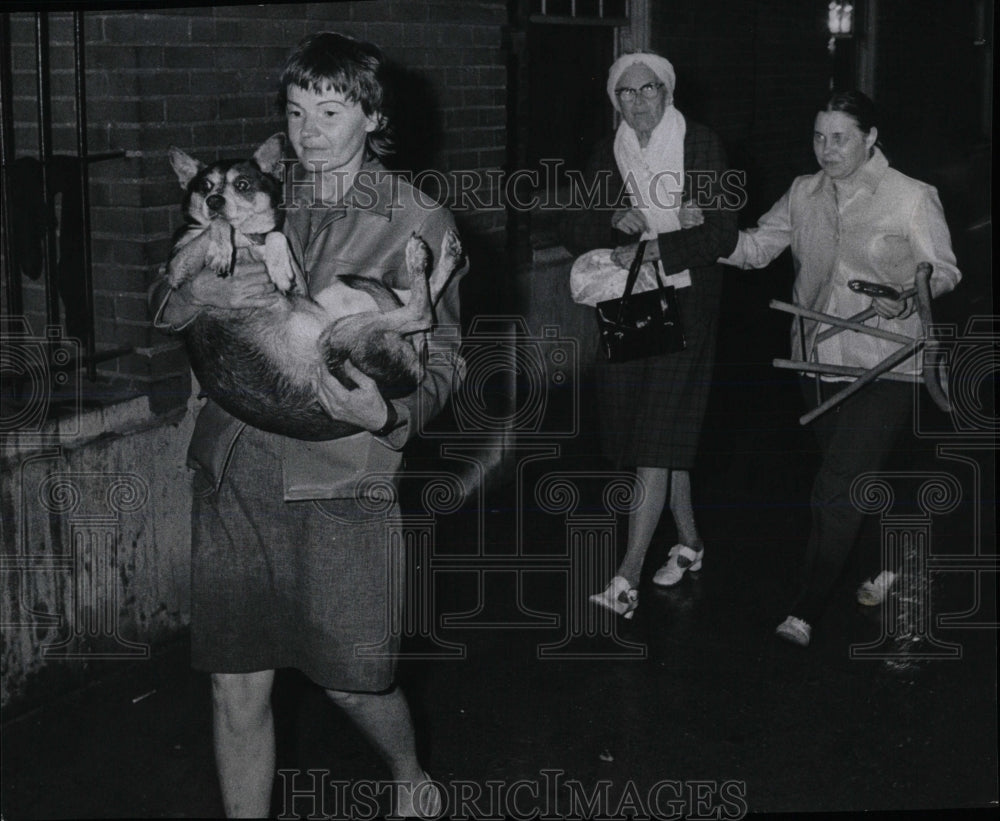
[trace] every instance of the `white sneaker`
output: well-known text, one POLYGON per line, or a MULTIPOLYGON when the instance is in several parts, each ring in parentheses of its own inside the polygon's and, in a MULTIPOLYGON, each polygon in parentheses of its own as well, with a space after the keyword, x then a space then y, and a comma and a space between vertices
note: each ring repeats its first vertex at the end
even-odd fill
POLYGON ((593 603, 612 611, 626 619, 631 619, 638 604, 638 592, 623 576, 615 576, 609 583, 606 589, 602 592, 591 595, 588 599, 593 603))
POLYGON ((811 637, 811 626, 803 620, 793 616, 788 616, 776 629, 776 634, 780 637, 795 644, 805 647, 809 645, 811 637))
POLYGON ((678 543, 670 549, 668 561, 655 573, 652 580, 655 585, 663 587, 673 586, 681 580, 687 570, 696 571, 701 569, 704 549, 696 550, 678 543), (685 560, 685 565, 680 564, 681 559, 685 560))
POLYGON ((897 577, 896 572, 883 570, 875 577, 862 583, 857 590, 856 597, 859 604, 866 606, 876 606, 882 603, 897 577))

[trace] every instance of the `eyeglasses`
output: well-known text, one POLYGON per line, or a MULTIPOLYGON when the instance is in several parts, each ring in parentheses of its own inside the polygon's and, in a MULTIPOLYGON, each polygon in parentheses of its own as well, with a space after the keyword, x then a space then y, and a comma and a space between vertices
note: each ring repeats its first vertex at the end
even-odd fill
POLYGON ((632 103, 638 94, 644 99, 650 100, 655 98, 658 94, 660 89, 664 87, 664 83, 659 82, 645 84, 638 89, 627 87, 617 88, 614 93, 620 101, 632 103))

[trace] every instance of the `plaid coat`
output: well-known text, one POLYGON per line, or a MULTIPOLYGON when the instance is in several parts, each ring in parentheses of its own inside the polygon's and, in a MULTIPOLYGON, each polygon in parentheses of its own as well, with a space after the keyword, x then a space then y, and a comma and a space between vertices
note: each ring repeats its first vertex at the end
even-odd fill
MULTIPOLYGON (((599 357, 596 376, 602 447, 606 456, 618 467, 659 467, 687 470, 693 467, 711 381, 723 274, 717 260, 731 253, 738 238, 737 215, 742 193, 726 175, 728 168, 721 141, 710 129, 688 120, 684 144, 685 199, 693 199, 701 206, 705 219, 702 226, 658 235, 658 242, 664 273, 670 274, 689 268, 693 285, 677 291, 687 348, 681 353, 667 354, 627 363, 609 364, 599 357)), ((587 209, 570 212, 564 225, 563 242, 575 253, 634 242, 636 238, 618 232, 611 227, 612 210, 626 206, 622 180, 613 156, 613 138, 599 143, 588 164, 585 182, 599 194, 587 209)))

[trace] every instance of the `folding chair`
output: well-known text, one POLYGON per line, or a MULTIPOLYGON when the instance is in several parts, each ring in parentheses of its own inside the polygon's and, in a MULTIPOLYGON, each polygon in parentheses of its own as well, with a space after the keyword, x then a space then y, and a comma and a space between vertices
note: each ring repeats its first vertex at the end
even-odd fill
POLYGON ((800 424, 807 424, 877 379, 911 382, 923 381, 934 402, 946 413, 951 413, 944 355, 939 341, 928 334, 933 323, 929 282, 933 269, 929 263, 921 262, 916 269, 915 286, 901 293, 900 298, 916 297, 917 310, 922 326, 921 336, 914 338, 862 324, 877 313, 873 307, 845 319, 776 300, 770 301, 770 307, 789 313, 799 318, 799 330, 802 351, 805 351, 802 319, 811 319, 830 326, 817 335, 817 344, 844 331, 856 332, 901 343, 903 346, 870 369, 785 359, 776 359, 772 362, 775 367, 817 374, 829 374, 858 377, 854 381, 807 413, 800 417, 800 424), (908 359, 922 353, 922 376, 893 373, 892 369, 908 359))

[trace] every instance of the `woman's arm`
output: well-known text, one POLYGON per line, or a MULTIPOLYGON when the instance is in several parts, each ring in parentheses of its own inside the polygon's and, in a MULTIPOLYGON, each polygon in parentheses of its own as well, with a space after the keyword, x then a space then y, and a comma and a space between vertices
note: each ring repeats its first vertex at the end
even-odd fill
POLYGON ((772 208, 761 217, 756 228, 740 231, 736 247, 728 256, 719 259, 720 262, 745 269, 765 267, 784 251, 791 242, 790 192, 786 192, 772 208))
POLYGON ((168 284, 165 266, 159 272, 147 291, 147 302, 154 328, 169 333, 175 333, 184 329, 198 314, 200 309, 191 302, 188 284, 175 290, 168 284))
POLYGON ((920 262, 929 262, 934 267, 930 284, 932 296, 937 297, 954 289, 961 279, 961 274, 956 265, 956 259, 952 248, 950 234, 937 191, 931 186, 926 186, 910 218, 910 236, 914 251, 914 257, 920 262))
MULTIPOLYGON (((267 306, 278 295, 263 263, 239 263, 228 277, 220 277, 207 269, 196 273, 175 289, 168 283, 169 262, 159 272, 147 291, 147 300, 155 328, 170 333, 180 332, 206 307, 231 310, 242 308, 267 306)), ((183 247, 188 256, 203 254, 210 238, 206 232, 183 247)), ((171 263, 177 260, 176 256, 171 259, 171 263)))
POLYGON ((685 147, 685 177, 695 190, 685 192, 685 198, 692 200, 701 208, 704 219, 699 226, 662 234, 657 237, 659 256, 665 274, 672 274, 686 269, 711 265, 732 252, 737 238, 737 210, 726 202, 723 176, 728 170, 725 153, 718 137, 706 128, 698 127, 685 147))
MULTIPOLYGON (((918 263, 927 262, 932 265, 932 274, 930 282, 931 297, 935 297, 953 290, 961 278, 951 246, 950 234, 936 189, 928 185, 923 185, 912 212, 909 216, 907 229, 913 257, 918 263)), ((896 318, 905 319, 917 309, 916 301, 912 299, 895 300, 885 297, 877 297, 872 299, 872 306, 880 316, 890 319, 896 318)))

